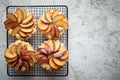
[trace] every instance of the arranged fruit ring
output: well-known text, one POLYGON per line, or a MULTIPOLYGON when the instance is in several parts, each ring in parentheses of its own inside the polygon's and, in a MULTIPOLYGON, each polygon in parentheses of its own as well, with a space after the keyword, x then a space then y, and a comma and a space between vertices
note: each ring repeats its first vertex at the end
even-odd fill
POLYGON ((68 22, 66 17, 62 14, 61 13, 59 10, 48 10, 45 12, 46 13, 41 16, 40 17, 39 21, 38 22, 38 26, 39 32, 45 36, 50 39, 58 38, 64 33, 67 28, 68 30, 68 22))
POLYGON ((57 70, 65 65, 67 62, 69 54, 67 48, 63 45, 64 44, 59 41, 61 40, 47 40, 49 41, 44 41, 39 47, 37 50, 37 55, 36 56, 38 65, 39 63, 41 67, 47 70, 57 70))
POLYGON ((6 29, 8 30, 9 34, 10 34, 14 37, 19 40, 27 40, 35 33, 36 29, 36 23, 33 15, 25 10, 26 9, 19 8, 13 13, 8 13, 7 15, 7 19, 4 23, 6 29))
POLYGON ((9 67, 15 68, 16 71, 25 71, 29 72, 30 71, 30 67, 34 65, 35 61, 34 55, 35 57, 35 52, 32 46, 28 43, 23 41, 17 40, 16 42, 11 44, 9 47, 9 48, 6 49, 4 53, 5 58, 7 63, 9 67))

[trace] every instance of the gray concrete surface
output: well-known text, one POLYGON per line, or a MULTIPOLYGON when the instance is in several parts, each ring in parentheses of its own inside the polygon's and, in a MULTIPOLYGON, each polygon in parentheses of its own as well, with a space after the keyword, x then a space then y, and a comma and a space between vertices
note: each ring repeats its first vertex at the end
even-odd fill
POLYGON ((0 0, 0 53, 1 51, 0 58, 0 80, 120 80, 120 0, 0 0), (67 5, 69 9, 69 25, 70 23, 69 30, 69 50, 70 54, 69 61, 69 75, 66 77, 9 77, 7 74, 6 69, 6 65, 3 54, 4 50, 6 47, 6 31, 4 27, 3 23, 5 19, 6 7, 10 5, 62 5, 67 5))

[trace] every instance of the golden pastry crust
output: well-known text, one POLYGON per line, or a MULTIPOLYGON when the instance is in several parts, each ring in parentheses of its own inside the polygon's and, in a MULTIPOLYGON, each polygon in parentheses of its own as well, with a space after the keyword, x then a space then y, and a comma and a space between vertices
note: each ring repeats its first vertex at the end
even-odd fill
POLYGON ((53 39, 58 38, 68 29, 68 22, 66 17, 64 17, 66 16, 62 14, 59 10, 55 9, 56 10, 48 10, 41 16, 40 17, 39 21, 38 22, 38 26, 39 32, 49 39, 53 39))
POLYGON ((67 48, 63 45, 64 44, 59 41, 61 40, 47 40, 49 41, 45 41, 38 47, 37 51, 36 60, 37 58, 37 63, 41 65, 40 66, 46 70, 57 70, 64 66, 67 62, 69 54, 67 48))
POLYGON ((20 8, 19 8, 17 9, 16 10, 16 11, 12 13, 8 13, 7 15, 7 19, 4 23, 6 29, 8 30, 9 34, 10 34, 14 37, 19 40, 27 40, 35 33, 36 29, 36 22, 33 15, 24 9, 20 8))
POLYGON ((17 71, 24 71, 22 72, 26 71, 29 72, 30 71, 30 67, 33 66, 34 66, 35 62, 35 52, 33 47, 28 43, 23 41, 17 40, 17 41, 9 45, 9 47, 5 50, 4 55, 5 58, 8 65, 8 66, 13 68, 17 71))

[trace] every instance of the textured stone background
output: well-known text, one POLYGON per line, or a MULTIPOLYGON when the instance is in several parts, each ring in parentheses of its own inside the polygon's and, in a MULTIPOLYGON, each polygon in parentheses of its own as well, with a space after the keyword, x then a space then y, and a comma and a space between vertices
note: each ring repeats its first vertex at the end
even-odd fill
POLYGON ((0 50, 1 53, 0 56, 0 80, 120 80, 120 0, 0 0, 0 50), (18 77, 11 77, 7 76, 6 68, 6 64, 3 55, 4 50, 6 47, 6 31, 5 31, 3 23, 5 19, 6 7, 9 5, 62 5, 67 5, 69 9, 69 22, 70 26, 69 31, 69 50, 70 54, 69 63, 70 63, 69 68, 69 75, 66 77, 61 78, 57 77, 18 77))

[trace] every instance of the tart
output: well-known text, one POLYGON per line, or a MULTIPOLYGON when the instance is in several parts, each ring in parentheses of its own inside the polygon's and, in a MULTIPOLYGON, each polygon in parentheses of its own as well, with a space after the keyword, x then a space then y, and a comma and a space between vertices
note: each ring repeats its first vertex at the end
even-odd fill
POLYGON ((22 71, 25 72, 23 71, 29 72, 30 71, 30 67, 34 66, 35 60, 34 55, 35 57, 35 52, 33 48, 29 43, 19 40, 17 40, 17 41, 9 45, 9 47, 5 50, 4 55, 5 58, 8 65, 8 66, 13 68, 17 71, 22 71))
POLYGON ((27 40, 35 33, 36 29, 36 24, 33 14, 29 13, 27 10, 20 8, 16 9, 15 12, 11 13, 9 13, 5 14, 7 15, 7 20, 5 20, 4 24, 6 29, 8 30, 9 34, 11 34, 11 36, 12 36, 19 40, 27 40))
POLYGON ((38 65, 39 63, 40 65, 40 66, 46 70, 57 70, 64 66, 67 62, 69 54, 67 48, 63 45, 64 44, 59 41, 61 40, 49 40, 47 41, 42 42, 44 43, 40 43, 42 44, 38 47, 36 57, 38 65))
POLYGON ((55 9, 57 10, 47 10, 42 16, 41 15, 39 20, 38 23, 38 28, 40 33, 49 39, 53 39, 58 38, 68 29, 68 21, 64 14, 62 14, 59 10, 55 9))

